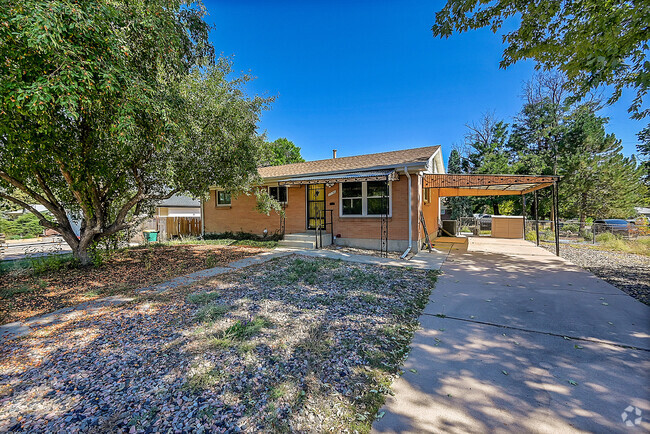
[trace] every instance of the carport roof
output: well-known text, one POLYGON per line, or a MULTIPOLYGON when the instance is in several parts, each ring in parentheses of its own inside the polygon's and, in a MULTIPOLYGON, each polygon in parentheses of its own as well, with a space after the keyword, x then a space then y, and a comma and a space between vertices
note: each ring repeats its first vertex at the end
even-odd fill
POLYGON ((435 188, 440 189, 440 196, 460 196, 483 195, 519 195, 531 192, 553 185, 553 183, 559 180, 560 176, 544 175, 495 175, 473 174, 424 174, 423 188, 435 188))

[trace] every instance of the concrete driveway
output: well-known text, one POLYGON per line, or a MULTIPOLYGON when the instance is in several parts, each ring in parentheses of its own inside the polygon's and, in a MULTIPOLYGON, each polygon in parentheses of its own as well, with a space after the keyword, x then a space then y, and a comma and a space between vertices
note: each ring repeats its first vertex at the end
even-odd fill
POLYGON ((441 267, 443 272, 421 319, 422 329, 417 332, 402 376, 392 385, 395 395, 387 399, 384 416, 372 425, 375 433, 412 432, 650 432, 650 308, 589 273, 525 241, 486 239, 472 239, 467 252, 452 251, 441 267))

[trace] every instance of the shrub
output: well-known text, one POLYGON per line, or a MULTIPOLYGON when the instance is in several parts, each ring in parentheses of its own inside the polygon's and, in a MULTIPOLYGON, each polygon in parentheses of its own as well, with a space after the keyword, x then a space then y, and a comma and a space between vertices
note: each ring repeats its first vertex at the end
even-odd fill
POLYGON ((221 296, 218 292, 197 292, 187 296, 187 301, 194 304, 202 305, 207 304, 215 300, 221 296))
POLYGON ((618 239, 620 238, 610 232, 603 232, 605 233, 601 233, 596 236, 596 241, 600 243, 607 243, 618 239))
POLYGON ((560 230, 564 232, 569 232, 578 233, 579 231, 579 225, 574 223, 568 223, 570 224, 565 224, 560 227, 560 230))
POLYGON ((283 238, 282 234, 277 232, 267 235, 266 237, 250 233, 241 231, 237 232, 209 233, 204 235, 204 239, 208 240, 231 239, 241 241, 241 240, 254 241, 278 241, 283 238))
POLYGON ((199 322, 208 323, 216 320, 224 316, 231 308, 230 306, 221 304, 214 304, 210 305, 207 305, 198 310, 194 318, 199 322))

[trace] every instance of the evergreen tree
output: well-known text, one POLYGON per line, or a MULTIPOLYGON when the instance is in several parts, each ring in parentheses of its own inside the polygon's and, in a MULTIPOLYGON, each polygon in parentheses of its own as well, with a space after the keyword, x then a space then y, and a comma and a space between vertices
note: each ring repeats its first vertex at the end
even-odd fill
POLYGON ((642 164, 644 176, 644 181, 647 188, 648 186, 648 192, 650 192, 650 124, 648 124, 642 131, 638 133, 638 138, 640 142, 637 146, 637 149, 639 153, 642 164))
POLYGON ((564 215, 580 217, 580 230, 584 229, 586 217, 590 216, 603 218, 610 217, 626 217, 632 214, 634 205, 638 203, 643 192, 643 186, 640 181, 641 171, 634 158, 624 157, 621 152, 622 148, 620 141, 612 134, 607 134, 605 130, 607 119, 596 115, 594 105, 588 104, 577 108, 566 119, 565 131, 560 140, 560 173, 563 177, 561 184, 561 196, 560 205, 564 215))

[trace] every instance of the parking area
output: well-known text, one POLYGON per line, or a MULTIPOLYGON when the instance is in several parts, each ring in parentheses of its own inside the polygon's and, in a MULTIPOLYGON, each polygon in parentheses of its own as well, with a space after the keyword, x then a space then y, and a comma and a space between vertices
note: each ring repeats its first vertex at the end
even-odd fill
POLYGON ((403 376, 394 383, 395 396, 389 398, 383 410, 386 414, 373 425, 374 432, 483 432, 487 431, 552 432, 594 431, 599 432, 649 432, 650 422, 650 309, 644 304, 569 262, 523 240, 472 238, 466 251, 451 250, 441 269, 443 273, 420 320, 423 327, 416 333, 403 376))

